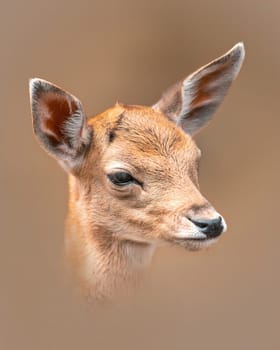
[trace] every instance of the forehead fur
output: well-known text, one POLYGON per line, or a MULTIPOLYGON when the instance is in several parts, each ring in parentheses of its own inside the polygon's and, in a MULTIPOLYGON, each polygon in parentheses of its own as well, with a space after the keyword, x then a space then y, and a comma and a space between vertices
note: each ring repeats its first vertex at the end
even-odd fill
POLYGON ((121 141, 126 144, 128 142, 130 148, 135 147, 140 151, 142 151, 150 155, 169 155, 175 152, 188 149, 190 150, 195 148, 195 145, 190 136, 186 135, 181 129, 171 122, 161 113, 153 110, 152 108, 139 106, 126 106, 117 104, 116 106, 106 111, 106 125, 103 124, 105 119, 103 114, 91 119, 88 123, 93 124, 94 130, 101 122, 103 130, 106 130, 104 137, 107 137, 107 142, 117 143, 121 141))

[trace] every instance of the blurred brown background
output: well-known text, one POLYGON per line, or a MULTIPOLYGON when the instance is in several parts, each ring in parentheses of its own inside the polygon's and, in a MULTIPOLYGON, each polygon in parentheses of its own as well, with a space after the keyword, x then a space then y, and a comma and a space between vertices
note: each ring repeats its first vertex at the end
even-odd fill
POLYGON ((0 320, 0 348, 4 350, 25 349, 211 349, 279 349, 279 294, 280 290, 279 267, 279 252, 280 236, 278 220, 279 194, 279 120, 280 10, 279 1, 234 0, 112 1, 47 1, 17 1, 2 2, 0 18, 1 125, 0 132, 1 167, 0 320), (194 254, 173 247, 158 250, 141 289, 131 300, 105 309, 87 310, 69 285, 63 269, 63 230, 67 199, 67 177, 61 168, 40 149, 32 134, 28 92, 28 78, 37 76, 59 84, 80 97, 88 115, 98 113, 117 101, 149 105, 156 101, 164 89, 177 80, 230 49, 235 43, 242 40, 246 45, 246 60, 240 75, 210 126, 196 138, 203 151, 200 180, 202 191, 228 221, 229 232, 210 250, 194 254))

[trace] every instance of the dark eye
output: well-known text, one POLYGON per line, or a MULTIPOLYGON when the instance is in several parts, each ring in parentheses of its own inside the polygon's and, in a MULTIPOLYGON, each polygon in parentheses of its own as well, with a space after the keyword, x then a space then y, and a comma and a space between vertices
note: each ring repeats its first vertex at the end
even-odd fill
POLYGON ((116 172, 107 175, 110 181, 115 185, 120 186, 124 186, 128 185, 132 183, 138 183, 129 173, 123 172, 116 172))

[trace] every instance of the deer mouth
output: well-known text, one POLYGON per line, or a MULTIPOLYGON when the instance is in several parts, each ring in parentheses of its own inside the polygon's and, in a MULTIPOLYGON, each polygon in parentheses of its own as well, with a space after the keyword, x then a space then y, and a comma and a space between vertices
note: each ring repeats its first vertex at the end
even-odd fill
POLYGON ((178 246, 178 245, 186 249, 187 250, 193 251, 197 251, 208 247, 214 243, 218 241, 219 237, 209 238, 211 237, 195 237, 177 238, 169 241, 169 242, 178 246))

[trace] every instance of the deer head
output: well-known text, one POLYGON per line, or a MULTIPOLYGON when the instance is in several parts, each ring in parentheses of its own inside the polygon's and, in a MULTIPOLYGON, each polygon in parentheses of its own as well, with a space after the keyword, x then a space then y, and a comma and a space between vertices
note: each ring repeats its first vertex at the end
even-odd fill
POLYGON ((204 247, 215 241, 226 229, 225 221, 200 192, 198 182, 198 166, 201 154, 192 137, 208 123, 225 96, 229 88, 239 71, 244 58, 244 48, 240 42, 224 55, 196 71, 170 88, 153 107, 118 104, 102 113, 89 119, 85 115, 81 103, 75 96, 48 82, 40 79, 31 79, 30 90, 34 130, 37 137, 44 149, 60 163, 70 176, 70 209, 72 221, 79 222, 80 238, 90 240, 93 245, 108 246, 112 240, 129 244, 142 245, 156 244, 162 242, 171 242, 192 250, 204 247))

